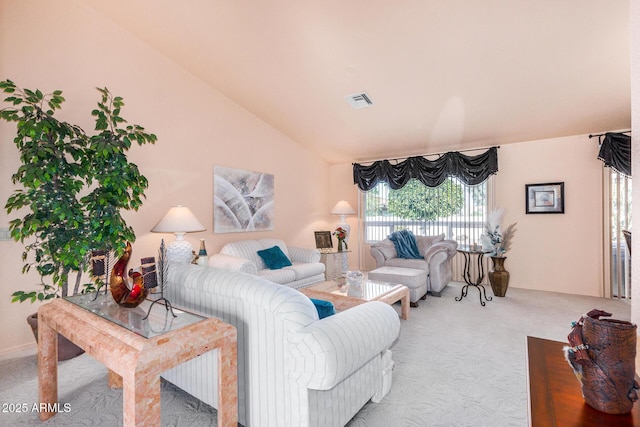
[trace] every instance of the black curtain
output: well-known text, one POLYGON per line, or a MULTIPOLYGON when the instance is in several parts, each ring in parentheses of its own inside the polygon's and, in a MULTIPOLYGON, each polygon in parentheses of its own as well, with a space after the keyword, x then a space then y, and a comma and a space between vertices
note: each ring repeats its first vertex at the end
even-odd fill
POLYGON ((606 166, 614 169, 620 173, 629 177, 632 177, 631 160, 631 138, 629 135, 622 133, 605 133, 604 137, 600 143, 600 150, 598 155, 598 159, 602 160, 606 166))
POLYGON ((370 165, 365 166, 355 163, 353 165, 353 173, 354 183, 363 191, 369 191, 381 182, 385 182, 394 190, 400 189, 412 179, 417 179, 425 185, 431 187, 436 187, 443 183, 449 176, 455 177, 468 185, 476 185, 482 183, 491 175, 497 173, 498 169, 497 147, 492 147, 482 154, 474 156, 467 156, 457 152, 449 152, 442 155, 437 160, 429 160, 423 157, 410 157, 403 161, 393 165, 389 160, 383 160, 377 161, 370 165))

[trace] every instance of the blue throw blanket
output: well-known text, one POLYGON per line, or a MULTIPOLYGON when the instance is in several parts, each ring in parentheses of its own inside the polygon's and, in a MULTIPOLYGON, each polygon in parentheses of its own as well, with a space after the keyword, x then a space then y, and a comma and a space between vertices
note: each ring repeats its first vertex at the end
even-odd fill
POLYGON ((392 233, 389 238, 393 243, 397 253, 398 258, 417 259, 423 258, 420 254, 417 246, 417 242, 415 236, 411 231, 407 230, 403 230, 392 233))

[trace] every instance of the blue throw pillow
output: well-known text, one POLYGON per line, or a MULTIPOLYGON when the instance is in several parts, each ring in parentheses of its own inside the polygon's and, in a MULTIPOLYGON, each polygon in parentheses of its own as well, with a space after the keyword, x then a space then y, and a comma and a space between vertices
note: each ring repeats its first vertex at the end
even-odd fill
POLYGON ((333 303, 329 301, 310 298, 317 310, 320 319, 330 316, 336 313, 333 303))
POLYGON ((280 269, 287 266, 291 266, 292 264, 288 257, 284 253, 279 246, 275 246, 270 248, 258 251, 256 252, 261 258, 267 267, 272 270, 280 269))

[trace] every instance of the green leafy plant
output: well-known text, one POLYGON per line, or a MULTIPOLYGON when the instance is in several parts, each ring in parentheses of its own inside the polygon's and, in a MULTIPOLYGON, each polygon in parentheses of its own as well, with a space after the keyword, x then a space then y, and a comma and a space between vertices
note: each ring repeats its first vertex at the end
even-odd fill
POLYGON ((124 249, 126 241, 135 242, 135 233, 121 215, 121 210, 137 210, 141 205, 148 182, 135 164, 128 161, 127 152, 133 143, 140 145, 156 143, 157 137, 138 125, 129 125, 120 114, 124 103, 121 97, 114 96, 105 88, 97 88, 102 97, 91 114, 95 117, 95 134, 90 136, 80 127, 57 119, 54 115, 65 100, 60 90, 45 95, 39 90, 20 89, 10 80, 0 81, 0 90, 10 95, 3 100, 11 106, 0 110, 0 118, 8 122, 16 122, 16 136, 13 140, 20 154, 21 165, 12 177, 13 183, 22 185, 11 194, 5 205, 6 213, 24 212, 24 216, 10 221, 10 230, 13 240, 25 243, 22 272, 27 273, 34 267, 41 277, 38 291, 15 291, 11 301, 40 301, 85 291, 93 287, 92 282, 82 283, 82 273, 86 271, 91 250, 113 250, 118 256, 124 249), (69 289, 69 278, 74 272, 76 276, 74 287, 69 289))
POLYGON ((428 187, 416 180, 411 180, 401 189, 389 192, 388 212, 393 215, 402 218, 417 220, 434 220, 452 215, 458 213, 464 205, 464 200, 463 191, 461 185, 457 184, 448 178, 443 184, 438 187, 432 188, 428 187))

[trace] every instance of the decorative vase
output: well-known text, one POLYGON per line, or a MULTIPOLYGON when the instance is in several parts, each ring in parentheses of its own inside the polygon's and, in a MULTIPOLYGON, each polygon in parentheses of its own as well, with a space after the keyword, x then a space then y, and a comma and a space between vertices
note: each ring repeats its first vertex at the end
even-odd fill
POLYGON ((204 239, 200 239, 200 246, 198 254, 197 263, 198 265, 206 267, 208 266, 208 254, 205 245, 205 241, 204 239))
POLYGON ((493 271, 490 271, 488 274, 489 279, 494 295, 498 297, 504 297, 506 293, 509 283, 510 273, 504 269, 504 263, 507 257, 502 257, 492 256, 491 258, 493 262, 493 271))
POLYGON ((134 281, 130 285, 124 275, 132 250, 131 244, 128 242, 123 256, 114 264, 110 279, 110 291, 116 303, 121 306, 130 308, 137 307, 140 303, 146 299, 149 291, 144 285, 144 278, 141 273, 131 270, 127 273, 134 281))
POLYGON ((337 251, 340 252, 345 251, 343 250, 347 247, 346 246, 344 239, 338 239, 338 244, 337 251))

